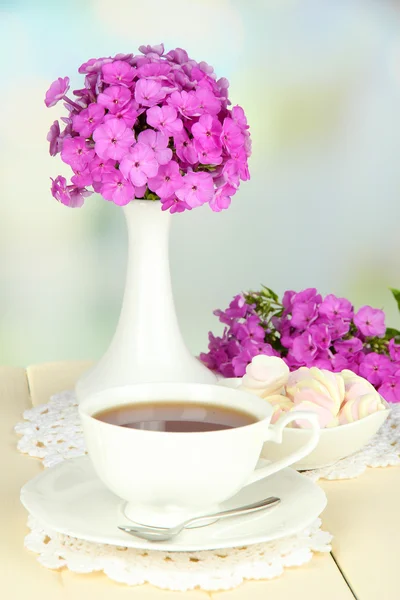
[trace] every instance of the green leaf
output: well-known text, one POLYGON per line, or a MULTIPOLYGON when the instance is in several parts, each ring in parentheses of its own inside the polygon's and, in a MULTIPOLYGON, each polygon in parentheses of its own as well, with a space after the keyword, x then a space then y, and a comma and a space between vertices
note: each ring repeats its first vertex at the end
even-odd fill
POLYGON ((392 293, 393 296, 397 304, 399 310, 400 312, 400 290, 393 288, 389 288, 392 293))
MULTIPOLYGON (((280 301, 279 300, 278 295, 270 288, 266 286, 262 285, 262 289, 267 291, 270 297, 276 302, 280 301)), ((399 293, 400 295, 400 292, 399 293)))
POLYGON ((400 337, 400 331, 394 328, 387 328, 386 330, 385 337, 387 340, 391 340, 389 339, 400 337))
POLYGON ((144 196, 145 199, 155 201, 155 200, 159 200, 159 196, 156 194, 152 192, 147 188, 147 189, 144 196))

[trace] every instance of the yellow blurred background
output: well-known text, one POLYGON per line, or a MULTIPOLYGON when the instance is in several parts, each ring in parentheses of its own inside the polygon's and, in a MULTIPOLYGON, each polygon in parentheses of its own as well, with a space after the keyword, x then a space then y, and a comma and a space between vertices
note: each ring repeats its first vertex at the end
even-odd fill
POLYGON ((43 103, 44 93, 55 77, 70 75, 73 85, 78 88, 77 66, 90 57, 137 51, 138 45, 165 42, 166 48, 185 47, 193 58, 211 63, 219 76, 229 77, 231 102, 243 105, 250 123, 253 142, 250 182, 243 184, 228 211, 215 215, 206 207, 174 217, 171 244, 171 262, 177 310, 185 338, 194 353, 206 349, 208 329, 219 330, 212 309, 226 306, 235 293, 264 284, 278 291, 315 286, 322 292, 348 296, 355 305, 368 303, 386 310, 389 324, 399 327, 399 317, 387 287, 400 287, 400 201, 400 2, 386 0, 157 0, 149 2, 126 0, 47 0, 0 0, 1 111, 0 128, 0 192, 2 209, 0 223, 0 363, 22 365, 49 360, 95 358, 103 353, 116 326, 123 289, 126 249, 126 236, 121 209, 93 195, 81 210, 70 210, 51 198, 49 177, 69 173, 65 165, 48 155, 47 130, 63 110, 61 105, 49 110, 43 103))

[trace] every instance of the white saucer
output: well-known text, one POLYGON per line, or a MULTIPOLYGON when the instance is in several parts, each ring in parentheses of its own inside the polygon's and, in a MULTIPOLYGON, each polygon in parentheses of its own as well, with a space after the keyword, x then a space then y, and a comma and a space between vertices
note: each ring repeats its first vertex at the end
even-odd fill
POLYGON ((119 530, 117 526, 129 523, 123 514, 124 502, 107 489, 95 473, 88 457, 67 460, 45 471, 27 483, 21 490, 21 500, 26 509, 46 527, 53 531, 89 541, 148 550, 179 551, 196 551, 235 547, 270 541, 298 533, 312 523, 324 509, 327 501, 324 492, 308 478, 289 468, 245 488, 224 504, 223 508, 245 505, 270 496, 278 496, 282 500, 278 506, 260 513, 225 520, 200 528, 186 529, 173 541, 154 543, 133 537, 119 530))

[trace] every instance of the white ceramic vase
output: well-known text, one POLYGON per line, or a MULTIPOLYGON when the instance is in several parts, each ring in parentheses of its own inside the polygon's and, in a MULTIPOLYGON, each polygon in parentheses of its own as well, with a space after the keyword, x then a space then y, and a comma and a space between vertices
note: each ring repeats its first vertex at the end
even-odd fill
POLYGON ((76 386, 76 391, 79 401, 90 394, 108 389, 137 383, 154 382, 183 382, 216 383, 216 376, 189 352, 183 340, 176 315, 171 284, 169 264, 169 235, 171 219, 170 212, 162 212, 159 201, 135 200, 124 207, 128 231, 129 244, 126 281, 123 303, 117 328, 109 348, 97 364, 80 378, 76 386))

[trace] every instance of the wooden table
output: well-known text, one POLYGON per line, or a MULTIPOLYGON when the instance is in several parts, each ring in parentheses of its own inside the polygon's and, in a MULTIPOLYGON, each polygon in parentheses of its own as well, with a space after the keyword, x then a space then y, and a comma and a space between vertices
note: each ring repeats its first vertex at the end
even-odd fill
POLYGON ((247 582, 232 591, 211 593, 195 591, 185 593, 162 591, 147 585, 132 588, 112 582, 103 575, 78 575, 65 570, 52 572, 40 566, 35 556, 23 548, 23 539, 27 532, 25 511, 19 501, 19 492, 22 485, 43 469, 39 461, 20 454, 16 449, 17 438, 12 429, 26 408, 46 402, 51 394, 71 388, 80 374, 90 363, 66 362, 45 364, 24 368, 0 367, 0 405, 1 409, 0 432, 0 466, 1 470, 0 503, 0 596, 6 600, 82 600, 88 597, 98 600, 130 599, 141 600, 198 600, 209 598, 221 600, 290 600, 396 600, 400 598, 400 556, 398 551, 400 540, 400 468, 372 469, 357 479, 321 483, 328 497, 328 506, 323 515, 323 527, 334 535, 332 554, 317 555, 307 566, 287 569, 282 577, 265 582, 247 582))

